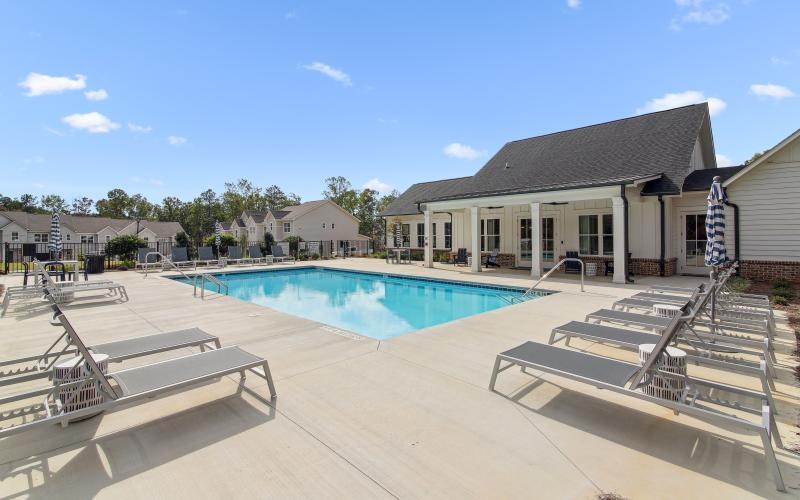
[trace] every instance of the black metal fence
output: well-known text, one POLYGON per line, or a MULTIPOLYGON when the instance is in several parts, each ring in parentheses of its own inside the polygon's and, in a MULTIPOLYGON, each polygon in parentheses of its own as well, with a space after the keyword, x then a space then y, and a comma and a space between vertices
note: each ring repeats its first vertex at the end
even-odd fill
MULTIPOLYGON (((129 264, 115 255, 109 254, 106 250, 106 242, 99 243, 62 243, 62 250, 59 255, 53 255, 48 247, 48 243, 4 243, 0 249, 1 271, 6 274, 13 272, 23 272, 25 262, 30 262, 35 259, 42 260, 49 260, 55 258, 62 260, 78 260, 81 270, 84 266, 84 257, 91 255, 103 255, 105 259, 105 269, 115 269, 123 265, 129 264)), ((299 241, 295 247, 286 242, 275 243, 283 248, 284 253, 301 260, 312 260, 339 257, 366 256, 373 252, 372 242, 368 240, 327 240, 323 241, 299 241)), ((151 242, 148 246, 152 251, 156 251, 168 257, 172 254, 173 242, 151 242)), ((251 243, 250 246, 261 246, 257 243, 251 243)), ((271 249, 266 249, 267 253, 271 253, 271 249)))

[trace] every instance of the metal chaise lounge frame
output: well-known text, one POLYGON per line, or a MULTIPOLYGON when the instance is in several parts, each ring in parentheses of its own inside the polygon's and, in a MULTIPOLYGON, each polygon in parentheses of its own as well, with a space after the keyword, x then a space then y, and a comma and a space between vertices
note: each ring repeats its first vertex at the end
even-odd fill
POLYGON ((252 259, 248 257, 244 257, 242 247, 238 246, 228 246, 228 253, 227 262, 232 264, 243 265, 248 263, 252 265, 252 259))
POLYGON ((684 319, 681 315, 676 315, 655 346, 647 360, 642 366, 569 349, 529 341, 497 355, 489 383, 489 390, 494 391, 498 374, 514 366, 520 366, 525 374, 527 368, 552 374, 593 386, 654 403, 673 410, 677 414, 682 413, 712 422, 719 427, 740 429, 758 434, 761 439, 767 463, 779 491, 786 491, 772 444, 773 438, 779 449, 783 447, 774 417, 763 393, 715 382, 695 379, 661 370, 664 356, 669 356, 666 350, 684 319), (640 389, 650 384, 655 373, 667 381, 675 380, 685 383, 684 390, 672 389, 676 401, 646 394, 640 389), (720 399, 712 395, 716 390, 762 401, 760 408, 751 407, 741 403, 720 399), (707 403, 760 416, 759 422, 732 415, 706 405, 707 403))
POLYGON ((259 263, 268 264, 270 263, 266 257, 261 250, 260 245, 252 245, 248 247, 250 258, 254 264, 259 263))
MULTIPOLYGON (((776 375, 767 340, 761 350, 752 350, 721 340, 710 341, 697 334, 690 326, 691 321, 704 306, 710 294, 707 292, 700 297, 694 297, 689 312, 683 316, 683 320, 673 338, 673 344, 687 351, 687 361, 697 364, 759 376, 762 388, 772 412, 778 414, 772 393, 775 388, 773 379, 776 375), (731 354, 757 356, 759 361, 749 361, 731 354)), ((657 343, 661 336, 657 334, 590 323, 573 321, 553 329, 547 343, 551 345, 563 339, 567 346, 573 337, 629 349, 637 351, 640 344, 657 343)))
POLYGON ((288 260, 292 262, 292 263, 296 263, 296 261, 291 255, 287 255, 283 253, 283 248, 279 245, 273 245, 272 250, 273 258, 278 262, 284 263, 288 260))
MULTIPOLYGON (((719 276, 718 280, 722 286, 718 295, 718 300, 740 307, 765 309, 772 310, 768 295, 750 294, 735 291, 729 286, 728 281, 732 277, 739 266, 738 262, 735 262, 719 276)), ((647 292, 656 296, 663 293, 674 294, 690 294, 692 289, 681 287, 655 285, 648 288, 647 292)))
POLYGON ((187 247, 172 247, 170 261, 173 266, 178 269, 189 268, 196 269, 197 262, 188 258, 188 251, 187 247))
POLYGON ((38 261, 34 261, 34 265, 45 281, 45 287, 49 292, 52 298, 56 303, 64 300, 65 295, 80 292, 106 290, 108 296, 114 296, 118 294, 118 298, 124 300, 128 300, 127 292, 124 285, 111 281, 75 282, 55 282, 52 278, 42 267, 38 261))
MULTIPOLYGON (((195 327, 129 338, 128 339, 87 346, 88 350, 94 353, 108 355, 108 363, 117 363, 129 359, 190 347, 199 347, 202 352, 208 349, 221 349, 219 338, 195 327)), ((62 333, 42 355, 19 358, 0 362, 0 387, 28 381, 51 377, 55 364, 66 355, 74 355, 78 352, 68 330, 64 329, 62 333)), ((61 311, 53 305, 54 320, 61 311)), ((4 401, 0 396, 0 404, 4 401)))
POLYGON ((248 371, 265 379, 272 399, 277 397, 267 360, 247 352, 236 346, 225 347, 128 369, 108 374, 103 374, 85 345, 62 312, 56 308, 57 317, 71 338, 85 367, 91 374, 85 379, 16 395, 14 401, 26 400, 38 396, 45 396, 42 403, 22 409, 4 413, 5 419, 22 416, 39 418, 0 429, 0 438, 46 425, 59 424, 65 427, 72 421, 94 415, 99 412, 112 409, 177 391, 203 382, 236 373, 240 374, 242 384, 248 371), (64 410, 72 403, 72 398, 62 402, 58 395, 59 390, 76 388, 75 394, 89 386, 96 386, 103 398, 102 403, 73 411, 64 410))
POLYGON ((204 266, 209 266, 213 265, 218 267, 222 267, 221 260, 214 258, 213 251, 212 247, 208 246, 201 246, 197 248, 198 252, 198 258, 197 263, 202 263, 206 265, 204 266))
POLYGON ((161 263, 157 261, 158 257, 157 252, 148 247, 137 249, 137 261, 135 267, 137 271, 148 271, 162 268, 161 267, 161 263))

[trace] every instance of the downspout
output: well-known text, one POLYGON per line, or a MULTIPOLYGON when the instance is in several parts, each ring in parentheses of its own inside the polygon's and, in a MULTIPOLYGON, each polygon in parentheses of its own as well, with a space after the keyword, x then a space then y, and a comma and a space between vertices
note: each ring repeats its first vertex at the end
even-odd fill
POLYGON ((739 209, 738 204, 726 200, 724 204, 733 208, 734 214, 734 243, 735 247, 734 256, 734 261, 738 263, 740 256, 740 243, 739 220, 739 209))
POLYGON ((625 191, 625 184, 620 184, 620 196, 623 201, 624 212, 623 216, 624 224, 624 264, 623 269, 626 283, 634 283, 629 277, 629 261, 628 257, 629 253, 629 220, 628 215, 629 203, 625 191))
POLYGON ((658 194, 658 200, 660 207, 660 248, 659 271, 659 276, 664 277, 665 275, 665 205, 662 194, 658 194))

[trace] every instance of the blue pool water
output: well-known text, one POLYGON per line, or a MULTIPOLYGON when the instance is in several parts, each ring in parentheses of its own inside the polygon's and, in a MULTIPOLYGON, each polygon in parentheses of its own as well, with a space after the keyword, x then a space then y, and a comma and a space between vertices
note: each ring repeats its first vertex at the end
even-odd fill
MULTIPOLYGON (((524 290, 516 288, 463 284, 447 281, 408 278, 399 276, 335 270, 313 267, 304 267, 293 269, 214 274, 229 285, 229 295, 243 300, 377 339, 386 339, 420 329, 510 305, 503 297, 521 296, 524 290)), ((206 282, 206 289, 216 291, 216 285, 206 282)))

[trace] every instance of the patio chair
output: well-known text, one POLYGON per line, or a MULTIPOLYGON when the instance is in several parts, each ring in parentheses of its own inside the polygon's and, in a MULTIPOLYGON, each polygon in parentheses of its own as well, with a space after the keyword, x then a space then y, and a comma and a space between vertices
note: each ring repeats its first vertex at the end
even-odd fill
POLYGON ((187 247, 172 247, 171 252, 171 257, 170 261, 175 267, 179 269, 187 267, 190 268, 196 268, 196 262, 188 258, 188 252, 187 247))
MULTIPOLYGON (((576 273, 580 274, 582 268, 580 263, 575 261, 568 261, 564 263, 564 273, 576 273)), ((566 251, 566 258, 572 258, 576 259, 580 257, 577 251, 566 251)))
POLYGON ((63 282, 55 282, 49 274, 45 272, 41 265, 38 261, 34 261, 34 266, 38 267, 38 271, 45 281, 45 287, 55 302, 62 302, 72 300, 75 293, 84 292, 105 291, 107 296, 123 300, 128 300, 128 296, 124 285, 111 281, 104 280, 100 281, 82 282, 75 282, 71 281, 63 282))
POLYGON ((243 256, 242 248, 239 246, 229 246, 228 249, 227 262, 233 264, 242 265, 246 263, 252 264, 252 259, 243 256))
POLYGON ((138 248, 137 255, 136 270, 142 271, 160 268, 160 262, 158 262, 158 256, 149 246, 144 248, 138 248))
POLYGON ((216 266, 220 266, 220 260, 214 257, 213 247, 208 246, 202 246, 198 248, 198 258, 197 262, 202 263, 207 266, 215 265, 216 266))
POLYGON ((455 257, 453 261, 454 266, 461 265, 467 266, 468 262, 467 249, 465 248, 459 248, 455 257))
POLYGON ((485 267, 487 268, 491 266, 494 267, 500 267, 500 266, 497 262, 497 258, 499 254, 499 248, 498 250, 497 248, 492 250, 490 254, 486 257, 485 263, 485 267))
MULTIPOLYGON (((91 353, 108 355, 108 363, 117 363, 129 359, 175 350, 192 347, 199 347, 202 352, 207 349, 222 348, 218 337, 209 334, 198 328, 189 328, 130 338, 123 340, 86 346, 91 353)), ((0 387, 45 378, 51 378, 55 364, 66 355, 78 354, 73 340, 66 328, 62 333, 42 355, 19 358, 0 362, 0 387)), ((61 312, 57 306, 52 305, 55 320, 61 312)), ((0 405, 4 400, 0 396, 0 405)))
POLYGON ((295 259, 289 255, 286 255, 283 251, 282 247, 279 245, 272 245, 272 255, 276 262, 280 262, 282 263, 287 261, 287 260, 293 263, 296 263, 295 259))
POLYGON ((239 373, 243 383, 247 370, 266 380, 271 399, 277 397, 267 360, 252 354, 236 346, 225 347, 128 369, 109 374, 104 374, 91 355, 89 350, 61 311, 57 311, 57 317, 72 340, 84 369, 88 372, 86 378, 44 389, 37 389, 15 395, 13 401, 20 401, 45 396, 41 403, 33 405, 28 404, 24 410, 14 408, 9 415, 24 415, 25 419, 16 425, 0 429, 0 438, 56 423, 66 427, 71 421, 89 417, 106 410, 121 408, 172 392, 187 390, 193 386, 231 374, 239 373), (76 409, 75 395, 87 390, 97 390, 100 402, 76 409))
POLYGON ((251 259, 253 263, 259 263, 272 264, 272 256, 265 256, 262 251, 260 245, 250 245, 249 248, 249 254, 251 259))
MULTIPOLYGON (((669 372, 663 366, 670 356, 666 349, 685 320, 681 315, 676 315, 655 346, 646 361, 641 365, 530 341, 500 353, 496 357, 489 384, 489 390, 494 392, 498 374, 514 366, 520 366, 525 374, 527 368, 565 378, 597 388, 604 389, 669 408, 677 414, 683 413, 725 428, 733 427, 759 435, 761 439, 767 463, 779 491, 786 491, 772 443, 773 439, 779 448, 783 447, 775 419, 764 393, 669 372), (654 390, 649 394, 642 389, 653 383, 657 375, 659 383, 665 383, 661 390, 669 397, 659 397, 654 390), (757 415, 760 419, 755 421, 729 413, 731 409, 739 412, 757 415), (716 395, 720 392, 725 393, 725 400, 716 395)), ((621 423, 625 419, 620 415, 621 423)))

